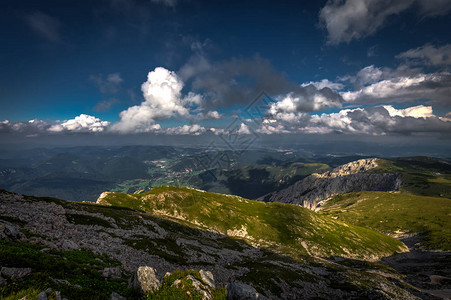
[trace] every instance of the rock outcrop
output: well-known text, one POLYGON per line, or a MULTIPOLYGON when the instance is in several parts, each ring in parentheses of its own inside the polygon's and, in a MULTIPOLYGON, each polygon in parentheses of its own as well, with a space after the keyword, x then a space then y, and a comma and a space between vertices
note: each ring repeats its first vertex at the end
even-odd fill
POLYGON ((256 200, 267 202, 279 202, 295 204, 314 210, 316 210, 327 199, 337 194, 362 191, 388 191, 399 190, 402 182, 400 174, 394 173, 366 173, 367 171, 377 167, 377 159, 372 158, 370 159, 363 159, 340 166, 330 171, 320 174, 313 174, 280 191, 274 192, 261 197, 256 200))
POLYGON ((140 266, 137 270, 132 276, 129 283, 129 287, 134 287, 140 289, 143 293, 147 293, 156 290, 160 287, 160 281, 157 279, 155 269, 151 267, 147 266, 140 266))

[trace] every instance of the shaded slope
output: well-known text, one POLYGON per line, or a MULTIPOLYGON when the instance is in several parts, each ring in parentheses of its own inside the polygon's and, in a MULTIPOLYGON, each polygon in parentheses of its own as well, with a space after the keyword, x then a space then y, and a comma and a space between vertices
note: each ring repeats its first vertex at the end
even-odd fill
POLYGON ((156 216, 166 216, 192 224, 208 230, 243 238, 255 246, 261 246, 296 255, 305 254, 324 256, 336 255, 350 257, 372 259, 398 252, 405 251, 405 247, 401 242, 371 230, 347 224, 316 213, 302 207, 279 203, 266 203, 249 200, 235 196, 231 196, 178 187, 159 187, 141 195, 133 195, 117 193, 103 193, 97 202, 98 204, 119 206, 142 210, 149 212, 156 216))

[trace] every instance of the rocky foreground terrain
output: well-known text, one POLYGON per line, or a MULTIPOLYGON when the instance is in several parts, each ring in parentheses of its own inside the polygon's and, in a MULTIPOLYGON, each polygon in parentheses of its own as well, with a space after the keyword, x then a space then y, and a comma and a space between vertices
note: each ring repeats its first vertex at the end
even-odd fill
POLYGON ((1 191, 0 196, 0 264, 1 268, 0 291, 2 296, 17 300, 20 296, 33 295, 25 299, 93 299, 143 299, 294 299, 418 299, 436 299, 435 297, 407 283, 404 276, 393 269, 377 262, 349 259, 345 257, 324 257, 304 255, 295 255, 291 252, 274 251, 269 247, 253 247, 244 239, 230 237, 215 230, 200 229, 189 222, 139 210, 85 203, 76 203, 50 198, 32 197, 1 191))
POLYGON ((259 198, 256 200, 268 202, 278 202, 296 204, 311 209, 315 210, 329 198, 335 195, 345 193, 361 191, 394 191, 400 189, 402 182, 400 173, 367 173, 367 171, 377 168, 377 158, 371 158, 369 159, 362 159, 345 164, 327 172, 319 174, 315 173, 282 190, 273 192, 259 198))

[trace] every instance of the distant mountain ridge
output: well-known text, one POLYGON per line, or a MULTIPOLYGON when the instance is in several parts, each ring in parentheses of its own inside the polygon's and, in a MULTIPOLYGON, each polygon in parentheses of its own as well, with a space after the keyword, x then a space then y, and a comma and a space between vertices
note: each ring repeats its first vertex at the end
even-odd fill
POLYGON ((367 159, 362 159, 345 164, 334 169, 320 174, 315 173, 282 190, 273 192, 259 198, 256 200, 267 202, 278 202, 296 204, 314 210, 318 208, 325 200, 334 195, 345 193, 363 191, 392 191, 400 189, 402 182, 401 173, 367 173, 368 171, 378 167, 378 158, 369 158, 367 159))

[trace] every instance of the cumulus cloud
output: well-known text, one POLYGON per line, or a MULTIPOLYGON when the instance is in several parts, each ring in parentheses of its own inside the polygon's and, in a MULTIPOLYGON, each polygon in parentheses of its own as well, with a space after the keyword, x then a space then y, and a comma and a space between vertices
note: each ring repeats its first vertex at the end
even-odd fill
POLYGON ((320 21, 328 32, 328 43, 333 44, 338 44, 342 42, 349 42, 354 39, 358 39, 375 33, 385 25, 387 18, 399 14, 411 7, 415 8, 421 17, 428 17, 447 14, 451 9, 451 0, 343 0, 329 0, 320 12, 320 21))
POLYGON ((436 47, 430 44, 426 44, 422 46, 414 49, 408 50, 396 56, 395 58, 404 59, 410 64, 416 64, 430 66, 447 66, 451 65, 451 44, 447 44, 440 47, 436 47))
POLYGON ((449 134, 451 127, 451 122, 446 121, 436 116, 432 112, 432 107, 421 106, 412 107, 404 109, 396 109, 391 106, 383 106, 367 108, 346 109, 342 110, 337 113, 315 115, 299 130, 309 133, 330 133, 332 132, 358 134, 380 135, 393 134, 405 134, 434 133, 449 134))
POLYGON ((82 114, 72 119, 63 122, 59 124, 55 124, 46 129, 50 132, 103 132, 111 123, 107 121, 103 121, 100 119, 93 116, 88 115, 82 114))
POLYGON ((19 133, 27 135, 37 134, 54 133, 86 132, 91 133, 104 132, 111 123, 89 115, 82 114, 72 119, 61 122, 49 122, 37 119, 34 119, 27 122, 11 122, 7 120, 0 122, 0 132, 8 132, 19 133))
POLYGON ((25 17, 26 22, 35 33, 39 36, 51 42, 55 42, 60 40, 60 32, 61 22, 55 18, 41 12, 35 12, 30 14, 25 17))
POLYGON ((411 107, 410 107, 403 109, 395 109, 393 106, 389 105, 385 105, 381 107, 383 107, 386 109, 391 117, 398 116, 403 117, 424 118, 434 117, 432 106, 426 106, 422 105, 411 107))
POLYGON ((105 76, 101 74, 97 75, 92 75, 90 76, 90 80, 99 88, 100 92, 104 93, 105 94, 112 94, 117 93, 123 80, 120 75, 120 73, 115 72, 117 73, 112 73, 105 76))
POLYGON ((191 108, 201 105, 203 100, 201 96, 191 92, 187 96, 183 97, 181 92, 184 85, 183 80, 174 72, 161 67, 157 67, 153 71, 148 73, 147 81, 142 84, 142 90, 145 100, 139 105, 133 106, 125 110, 120 113, 120 121, 112 125, 112 130, 125 133, 130 132, 146 132, 150 130, 154 123, 158 120, 179 116, 188 118, 190 115, 191 108))
POLYGON ((292 92, 282 96, 276 97, 276 102, 271 104, 268 110, 268 114, 271 118, 283 121, 291 122, 298 121, 305 117, 305 112, 310 112, 322 110, 329 108, 340 108, 342 105, 343 99, 327 87, 319 90, 311 84, 301 89, 296 93, 292 92))
POLYGON ((345 101, 355 103, 364 103, 397 102, 403 102, 422 99, 426 99, 444 106, 451 106, 451 99, 449 96, 451 93, 451 73, 445 72, 440 72, 436 73, 420 74, 409 76, 399 76, 379 81, 356 90, 343 92, 341 94, 345 101))
POLYGON ((192 124, 194 125, 186 125, 174 127, 166 128, 163 132, 170 135, 200 135, 206 132, 208 130, 207 129, 197 124, 192 124))

